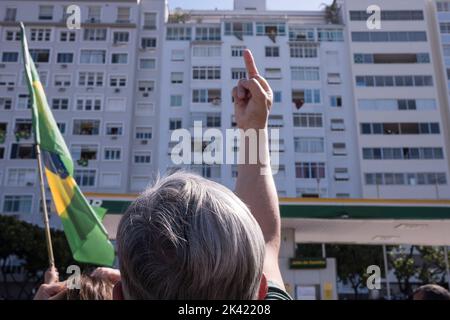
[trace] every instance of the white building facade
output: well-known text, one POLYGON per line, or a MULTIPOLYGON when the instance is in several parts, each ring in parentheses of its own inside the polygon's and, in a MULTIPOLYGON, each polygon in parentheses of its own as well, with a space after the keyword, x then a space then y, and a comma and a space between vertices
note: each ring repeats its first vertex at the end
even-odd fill
MULTIPOLYGON (((241 50, 248 48, 253 51, 261 73, 268 79, 274 91, 274 108, 269 120, 270 129, 279 129, 280 167, 275 179, 280 197, 449 199, 449 113, 447 75, 449 5, 423 0, 377 2, 382 11, 382 30, 368 30, 366 9, 373 1, 349 0, 341 1, 341 18, 332 22, 321 12, 266 10, 265 1, 235 1, 234 10, 194 11, 176 11, 169 17, 165 0, 76 1, 81 9, 82 25, 80 30, 68 30, 65 9, 71 1, 0 1, 0 211, 34 222, 40 222, 37 172, 30 132, 31 117, 23 74, 17 22, 22 20, 27 27, 29 44, 56 119, 76 163, 76 179, 84 192, 92 194, 112 194, 133 196, 144 189, 155 175, 176 168, 169 155, 175 143, 170 139, 174 129, 192 130, 195 121, 201 121, 204 127, 224 130, 234 126, 231 92, 239 79, 245 76, 241 50)), ((216 165, 191 164, 186 167, 233 189, 237 173, 236 164, 216 165)), ((59 223, 54 216, 51 223, 59 223)))

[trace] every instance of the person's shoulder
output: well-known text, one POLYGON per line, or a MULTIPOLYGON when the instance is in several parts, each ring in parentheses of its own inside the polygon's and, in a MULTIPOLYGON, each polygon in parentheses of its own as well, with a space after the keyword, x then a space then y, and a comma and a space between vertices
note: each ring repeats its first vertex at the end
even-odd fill
POLYGON ((284 290, 280 288, 280 286, 275 283, 271 281, 268 281, 268 291, 265 300, 293 300, 291 296, 284 290))

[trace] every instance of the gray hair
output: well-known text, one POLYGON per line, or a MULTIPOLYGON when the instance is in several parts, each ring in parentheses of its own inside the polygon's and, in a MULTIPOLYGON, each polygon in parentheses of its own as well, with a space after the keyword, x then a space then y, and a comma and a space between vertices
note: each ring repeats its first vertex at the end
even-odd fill
POLYGON ((240 299, 249 300, 257 298, 261 280, 265 254, 265 244, 262 232, 258 224, 245 204, 230 190, 219 184, 195 175, 179 171, 167 177, 158 180, 153 187, 148 188, 128 209, 120 221, 117 237, 119 262, 121 272, 124 295, 126 299, 240 299))

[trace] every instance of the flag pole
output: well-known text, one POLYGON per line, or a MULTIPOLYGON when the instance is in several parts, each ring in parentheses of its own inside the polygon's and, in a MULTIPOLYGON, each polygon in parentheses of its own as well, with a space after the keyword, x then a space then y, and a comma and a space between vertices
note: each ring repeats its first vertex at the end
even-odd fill
POLYGON ((49 263, 50 268, 54 268, 55 266, 53 250, 51 238, 51 234, 50 230, 47 205, 45 190, 44 181, 44 177, 42 167, 41 151, 38 143, 35 144, 37 162, 38 160, 38 166, 40 185, 41 199, 43 210, 43 216, 45 233, 46 243, 48 253, 49 263))

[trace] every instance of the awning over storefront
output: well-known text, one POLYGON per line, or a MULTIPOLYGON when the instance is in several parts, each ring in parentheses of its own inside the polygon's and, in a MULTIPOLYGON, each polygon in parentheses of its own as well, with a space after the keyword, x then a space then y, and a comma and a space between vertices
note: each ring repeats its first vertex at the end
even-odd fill
MULTIPOLYGON (((450 200, 407 200, 367 199, 314 199, 302 198, 298 199, 282 198, 280 204, 283 228, 295 228, 296 242, 301 243, 347 243, 370 244, 406 244, 429 245, 450 245, 450 200)), ((86 195, 92 200, 94 205, 100 205, 109 210, 105 220, 105 226, 109 231, 111 238, 115 238, 117 226, 122 214, 137 195, 91 194, 86 195)))

